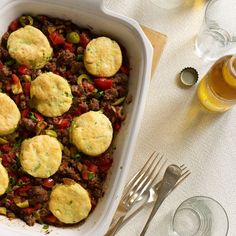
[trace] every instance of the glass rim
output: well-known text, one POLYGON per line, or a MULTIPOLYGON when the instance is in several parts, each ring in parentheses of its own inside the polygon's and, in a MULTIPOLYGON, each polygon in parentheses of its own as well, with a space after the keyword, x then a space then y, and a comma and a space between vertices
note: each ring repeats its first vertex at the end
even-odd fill
POLYGON ((175 217, 178 211, 183 204, 192 199, 195 199, 200 198, 210 200, 216 203, 223 211, 225 215, 226 221, 227 222, 225 236, 229 235, 228 234, 229 228, 229 218, 225 209, 220 202, 211 197, 200 195, 195 195, 197 196, 193 196, 186 199, 179 204, 179 205, 176 209, 172 218, 171 225, 172 229, 173 228, 174 222, 175 217))
MULTIPOLYGON (((207 14, 209 9, 211 5, 217 1, 219 0, 211 0, 207 3, 204 14, 204 19, 203 21, 208 28, 207 20, 206 22, 207 16, 207 14)), ((220 30, 225 31, 229 37, 230 38, 226 41, 233 43, 236 42, 236 37, 231 37, 229 33, 225 30, 221 28, 218 29, 222 29, 220 30)))

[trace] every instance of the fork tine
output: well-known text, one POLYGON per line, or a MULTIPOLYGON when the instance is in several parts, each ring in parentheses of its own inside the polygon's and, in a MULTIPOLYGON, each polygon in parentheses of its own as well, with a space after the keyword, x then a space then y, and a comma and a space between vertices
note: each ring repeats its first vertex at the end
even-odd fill
POLYGON ((129 202, 125 203, 129 205, 131 204, 143 194, 144 192, 149 190, 152 186, 155 180, 156 180, 165 164, 167 160, 164 161, 164 162, 158 170, 156 174, 156 171, 157 167, 159 163, 160 163, 164 156, 163 154, 158 162, 154 167, 151 173, 145 173, 147 176, 145 180, 141 183, 140 183, 132 194, 128 196, 130 198, 126 199, 129 202))
POLYGON ((153 157, 156 152, 155 150, 150 156, 149 158, 141 169, 136 173, 126 185, 124 191, 124 195, 127 194, 127 191, 130 191, 130 186, 132 186, 140 177, 143 173, 145 169, 149 164, 149 163, 153 157))
POLYGON ((183 182, 191 173, 188 169, 187 171, 185 171, 182 175, 181 173, 181 177, 176 184, 173 190, 183 182))
POLYGON ((131 190, 129 187, 127 193, 124 194, 122 200, 123 201, 124 201, 126 197, 131 197, 139 188, 143 186, 144 182, 147 181, 148 175, 151 175, 152 173, 155 169, 156 167, 160 162, 162 158, 161 158, 158 160, 159 153, 158 153, 149 165, 145 165, 146 167, 141 174, 138 178, 138 179, 134 181, 133 186, 132 185, 131 190), (153 171, 150 173, 150 172, 152 169, 153 171), (156 160, 157 162, 155 165, 156 160), (154 168, 153 166, 154 164, 154 168))

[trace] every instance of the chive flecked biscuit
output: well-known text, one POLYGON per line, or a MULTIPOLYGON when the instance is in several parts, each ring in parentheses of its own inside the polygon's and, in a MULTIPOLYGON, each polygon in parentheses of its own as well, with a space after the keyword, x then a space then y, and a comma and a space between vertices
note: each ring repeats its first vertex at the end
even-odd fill
POLYGON ((96 156, 101 154, 107 150, 111 143, 113 135, 113 130, 112 125, 109 119, 103 114, 100 112, 90 111, 83 114, 73 119, 70 129, 70 138, 72 143, 82 152, 88 155, 92 156, 96 156))
POLYGON ((42 178, 47 178, 54 174, 58 170, 61 163, 62 157, 62 153, 61 146, 59 142, 56 138, 46 135, 39 135, 29 139, 27 139, 22 142, 20 156, 20 162, 23 168, 26 172, 32 176, 42 178))
POLYGON ((48 73, 43 73, 39 75, 36 79, 32 81, 30 89, 30 95, 33 105, 39 112, 45 116, 50 117, 55 117, 60 116, 69 110, 71 106, 72 102, 72 94, 70 86, 66 79, 58 75, 51 72, 46 72, 48 73))
POLYGON ((90 198, 88 193, 81 185, 77 183, 74 183, 69 185, 63 184, 56 185, 54 189, 52 191, 50 196, 49 205, 49 209, 53 214, 55 216, 62 222, 68 224, 72 224, 77 223, 86 218, 87 218, 88 215, 91 209, 91 203, 90 198))
POLYGON ((15 103, 9 96, 3 93, 0 93, 0 136, 9 134, 14 132, 20 120, 21 116, 20 112, 15 103))
POLYGON ((2 165, 0 161, 0 195, 3 195, 6 191, 8 187, 9 183, 9 179, 7 171, 3 165, 2 165))
POLYGON ((53 51, 47 38, 40 30, 32 26, 28 25, 23 28, 21 28, 11 33, 9 37, 7 42, 7 46, 10 56, 16 60, 19 64, 23 64, 33 69, 37 69, 41 68, 51 59, 53 51))
POLYGON ((99 37, 90 41, 86 47, 84 55, 84 63, 85 67, 89 73, 95 76, 104 77, 108 77, 112 76, 118 71, 121 66, 122 62, 122 55, 121 50, 117 42, 107 37, 99 37))

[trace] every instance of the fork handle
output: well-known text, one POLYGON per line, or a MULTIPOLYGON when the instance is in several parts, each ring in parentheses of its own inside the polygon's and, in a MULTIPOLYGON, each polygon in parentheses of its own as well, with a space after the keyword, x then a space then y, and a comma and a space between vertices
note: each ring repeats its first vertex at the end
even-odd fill
POLYGON ((114 236, 119 228, 123 221, 123 220, 127 214, 127 211, 124 209, 120 207, 118 207, 117 212, 116 210, 115 216, 114 216, 111 224, 107 232, 104 236, 114 236))

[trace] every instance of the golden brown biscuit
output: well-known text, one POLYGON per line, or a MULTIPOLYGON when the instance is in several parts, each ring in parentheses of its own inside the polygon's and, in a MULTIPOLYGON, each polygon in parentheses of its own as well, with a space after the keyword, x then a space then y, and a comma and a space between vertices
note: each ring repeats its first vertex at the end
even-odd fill
POLYGON ((2 165, 0 161, 0 195, 3 195, 6 191, 8 187, 9 183, 9 179, 7 171, 3 165, 2 165))
POLYGON ((96 156, 101 154, 107 150, 111 143, 113 135, 113 130, 112 125, 109 119, 105 115, 100 112, 91 111, 81 115, 78 117, 74 118, 70 128, 70 134, 71 142, 82 152, 88 155, 92 156, 96 156))
POLYGON ((58 170, 61 163, 62 157, 62 153, 61 146, 59 142, 56 138, 46 135, 39 135, 30 139, 24 140, 21 146, 20 159, 21 164, 24 170, 29 174, 35 177, 43 178, 47 178, 54 174, 58 170))
POLYGON ((15 59, 20 64, 26 65, 30 68, 37 69, 41 68, 51 59, 53 51, 48 40, 44 34, 38 29, 32 26, 28 25, 23 28, 21 28, 11 33, 8 39, 7 44, 8 50, 11 57, 15 59))
POLYGON ((88 72, 95 76, 105 77, 109 77, 114 75, 119 69, 121 67, 122 61, 122 55, 121 50, 117 42, 107 37, 98 37, 98 38, 91 40, 86 47, 84 55, 84 64, 88 72))
POLYGON ((91 203, 90 198, 88 193, 81 185, 77 183, 74 183, 70 185, 60 184, 61 185, 56 185, 54 189, 52 190, 49 202, 49 208, 52 213, 62 222, 68 224, 72 224, 77 223, 86 218, 88 215, 91 209, 91 203))
POLYGON ((9 134, 14 132, 20 120, 21 116, 20 112, 15 103, 8 95, 1 93, 0 94, 0 136, 9 134))
POLYGON ((47 72, 40 75, 31 83, 30 94, 32 101, 33 105, 39 112, 45 116, 49 117, 53 117, 60 116, 69 110, 71 106, 72 102, 72 95, 69 83, 62 77, 58 75, 51 72, 47 72))

